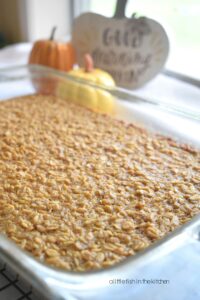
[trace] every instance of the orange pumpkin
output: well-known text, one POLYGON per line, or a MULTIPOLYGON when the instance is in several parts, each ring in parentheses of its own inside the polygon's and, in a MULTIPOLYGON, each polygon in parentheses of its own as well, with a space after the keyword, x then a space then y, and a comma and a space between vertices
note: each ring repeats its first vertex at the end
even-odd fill
POLYGON ((63 43, 55 41, 54 38, 56 27, 52 28, 52 32, 49 40, 40 40, 35 42, 31 51, 29 59, 29 64, 37 64, 46 66, 57 69, 63 71, 68 71, 72 69, 76 61, 75 60, 75 50, 71 43, 70 42, 66 43, 63 43))

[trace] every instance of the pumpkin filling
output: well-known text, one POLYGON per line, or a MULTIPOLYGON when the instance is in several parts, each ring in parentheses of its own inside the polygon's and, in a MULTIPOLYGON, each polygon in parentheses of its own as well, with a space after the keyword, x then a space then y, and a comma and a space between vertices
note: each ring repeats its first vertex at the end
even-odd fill
POLYGON ((16 243, 39 259, 53 266, 68 270, 79 271, 106 268, 147 247, 190 219, 200 211, 200 152, 185 145, 181 145, 170 139, 150 133, 133 125, 122 122, 52 96, 33 95, 11 100, 0 103, 0 189, 1 193, 0 204, 0 232, 4 233, 16 243))

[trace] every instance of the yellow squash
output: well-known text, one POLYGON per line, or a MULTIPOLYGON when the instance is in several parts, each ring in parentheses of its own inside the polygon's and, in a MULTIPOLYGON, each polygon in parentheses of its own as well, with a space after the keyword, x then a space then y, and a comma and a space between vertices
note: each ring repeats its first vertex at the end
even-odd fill
MULTIPOLYGON (((103 113, 112 113, 114 109, 114 98, 109 92, 98 89, 85 85, 81 83, 75 82, 69 80, 59 84, 57 91, 57 95, 61 97, 81 105, 103 113)), ((71 70, 68 74, 75 77, 86 80, 90 82, 111 87, 115 86, 115 83, 112 77, 106 72, 102 70, 93 68, 93 61, 90 55, 86 53, 85 58, 85 68, 82 68, 71 70)))

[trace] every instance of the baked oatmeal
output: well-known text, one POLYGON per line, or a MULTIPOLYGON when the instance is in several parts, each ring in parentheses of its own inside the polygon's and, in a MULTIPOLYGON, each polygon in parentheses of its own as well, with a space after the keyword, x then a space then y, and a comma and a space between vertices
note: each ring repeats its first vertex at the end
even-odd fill
POLYGON ((82 271, 107 267, 116 263, 148 246, 200 212, 200 152, 164 137, 155 135, 137 127, 88 110, 52 96, 33 95, 11 100, 0 103, 0 232, 4 233, 20 246, 41 260, 51 265, 68 270, 82 271))

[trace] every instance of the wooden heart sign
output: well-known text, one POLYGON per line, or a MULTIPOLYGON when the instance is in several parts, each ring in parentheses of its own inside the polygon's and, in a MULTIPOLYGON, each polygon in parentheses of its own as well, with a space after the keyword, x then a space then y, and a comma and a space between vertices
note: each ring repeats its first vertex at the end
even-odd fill
POLYGON ((84 53, 90 53, 93 58, 95 67, 100 68, 110 73, 116 81, 117 85, 131 89, 140 87, 141 86, 150 80, 161 70, 165 63, 169 52, 169 43, 167 35, 162 26, 157 22, 151 19, 144 17, 136 18, 136 15, 131 18, 120 18, 116 17, 112 18, 108 18, 94 13, 85 13, 75 19, 72 34, 72 40, 77 52, 77 60, 80 66, 83 66, 84 53))

